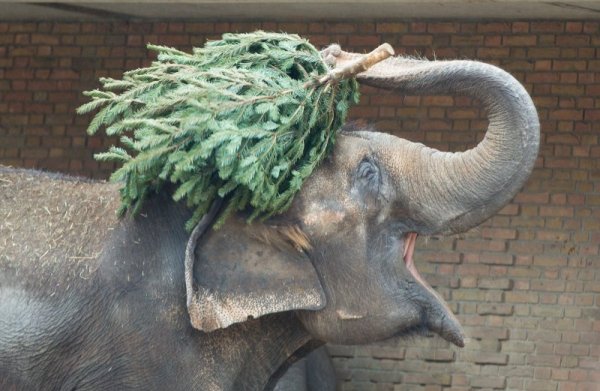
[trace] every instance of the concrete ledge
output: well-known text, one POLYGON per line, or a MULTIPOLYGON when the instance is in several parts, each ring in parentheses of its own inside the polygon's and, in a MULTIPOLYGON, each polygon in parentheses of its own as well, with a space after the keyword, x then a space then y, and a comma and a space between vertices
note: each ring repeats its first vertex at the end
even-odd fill
POLYGON ((58 2, 45 0, 35 2, 20 0, 0 0, 0 20, 8 21, 29 20, 108 20, 112 19, 143 20, 172 19, 208 21, 237 20, 241 21, 254 20, 298 21, 313 20, 323 20, 338 21, 342 20, 403 19, 501 19, 600 19, 600 0, 566 0, 560 1, 538 0, 382 0, 305 0, 301 1, 283 0, 170 0, 121 1, 117 0, 71 0, 58 2))

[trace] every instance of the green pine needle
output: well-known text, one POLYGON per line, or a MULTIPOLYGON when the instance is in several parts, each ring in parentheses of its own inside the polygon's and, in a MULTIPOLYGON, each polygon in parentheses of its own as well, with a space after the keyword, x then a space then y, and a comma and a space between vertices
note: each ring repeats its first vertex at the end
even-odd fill
POLYGON ((90 123, 88 133, 93 134, 104 126, 107 134, 121 136, 121 147, 111 147, 109 151, 95 155, 98 160, 118 161, 123 164, 110 178, 123 183, 121 212, 129 210, 135 213, 149 194, 160 190, 168 182, 175 184, 174 200, 184 200, 195 212, 186 225, 191 230, 218 196, 226 201, 215 225, 220 226, 230 214, 240 210, 251 210, 250 219, 267 217, 286 211, 305 180, 332 149, 336 133, 344 123, 350 104, 358 102, 358 85, 354 79, 318 84, 318 79, 330 71, 313 45, 297 36, 259 31, 246 34, 224 34, 221 40, 208 42, 203 48, 195 48, 192 54, 162 46, 148 45, 149 49, 158 53, 158 59, 149 67, 126 72, 121 80, 106 78, 100 80, 104 89, 85 92, 92 100, 78 108, 78 113, 83 114, 100 109, 90 123))

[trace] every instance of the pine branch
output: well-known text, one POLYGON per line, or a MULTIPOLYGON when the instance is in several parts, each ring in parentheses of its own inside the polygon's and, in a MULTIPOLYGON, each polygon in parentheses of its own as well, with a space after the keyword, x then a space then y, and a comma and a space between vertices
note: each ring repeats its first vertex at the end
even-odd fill
POLYGON ((352 74, 376 55, 343 73, 330 69, 313 45, 295 35, 258 32, 246 34, 224 34, 221 40, 210 42, 188 54, 168 47, 148 45, 149 49, 158 53, 157 61, 148 67, 126 72, 122 80, 101 79, 104 89, 87 93, 93 100, 77 109, 80 114, 100 109, 91 122, 87 132, 93 133, 103 127, 112 135, 120 135, 122 148, 113 147, 107 152, 97 155, 97 159, 114 160, 124 164, 111 178, 122 182, 122 209, 136 212, 150 192, 158 191, 168 182, 175 184, 174 200, 184 200, 195 212, 186 226, 192 228, 216 199, 224 199, 217 225, 222 224, 229 214, 250 208, 250 218, 265 218, 282 212, 288 207, 304 181, 332 148, 338 130, 344 123, 350 104, 358 101, 358 86, 352 74))

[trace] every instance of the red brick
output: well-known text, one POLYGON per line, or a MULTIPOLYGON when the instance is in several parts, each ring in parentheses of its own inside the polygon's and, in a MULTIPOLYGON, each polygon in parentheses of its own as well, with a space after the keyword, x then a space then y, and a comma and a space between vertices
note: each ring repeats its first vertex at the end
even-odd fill
POLYGON ((563 120, 576 121, 583 120, 583 114, 584 116, 583 110, 555 110, 550 113, 550 119, 563 120))
POLYGON ((427 31, 431 33, 455 33, 460 31, 460 25, 456 23, 446 22, 438 22, 434 23, 430 23, 427 27, 427 31))
POLYGON ((482 237, 492 239, 517 239, 517 230, 513 229, 501 228, 491 228, 487 227, 482 229, 482 237))
POLYGON ((552 231, 540 230, 536 232, 536 237, 538 240, 545 241, 566 241, 570 238, 570 234, 569 232, 559 231, 552 231))
POLYGON ((545 206, 541 206, 540 209, 540 216, 544 216, 565 217, 571 217, 574 215, 573 208, 571 207, 565 207, 545 206))
POLYGON ((480 377, 473 377, 470 382, 471 387, 479 388, 494 389, 504 389, 506 385, 506 377, 488 376, 482 376, 480 377))
POLYGON ((356 47, 361 47, 365 46, 371 48, 373 48, 381 44, 381 39, 378 35, 373 35, 361 36, 351 35, 348 40, 349 45, 356 47))
POLYGON ((534 292, 510 292, 510 291, 505 294, 506 301, 509 303, 538 303, 539 299, 538 293, 534 292))
MULTIPOLYGON (((306 23, 292 22, 285 22, 283 23, 279 23, 278 26, 279 30, 282 31, 298 34, 303 34, 308 31, 308 27, 306 23)), ((252 31, 258 28, 253 24, 248 24, 244 23, 244 31, 252 31)))
POLYGON ((503 353, 479 352, 469 352, 462 354, 466 361, 475 363, 481 365, 489 364, 500 365, 506 365, 508 362, 508 355, 503 353))
MULTIPOLYGON (((401 360, 405 358, 405 349, 397 347, 378 346, 377 349, 372 349, 372 354, 373 358, 380 359, 401 360)), ((330 354, 334 355, 339 356, 343 354, 345 355, 348 353, 343 353, 348 349, 343 349, 345 351, 339 350, 344 347, 339 347, 330 354)), ((351 357, 355 354, 351 354, 350 358, 351 357)))
POLYGON ((408 31, 408 26, 406 23, 394 22, 380 22, 376 24, 376 32, 381 33, 403 33, 408 31))
POLYGON ((425 261, 436 263, 460 263, 460 255, 455 253, 432 253, 428 252, 426 253, 419 253, 419 257, 425 261))
MULTIPOLYGON (((353 23, 327 23, 325 27, 325 32, 329 33, 340 34, 349 34, 357 32, 357 25, 353 23)), ((399 27, 403 23, 394 23, 394 25, 399 27)))
POLYGON ((513 315, 514 310, 514 306, 509 304, 494 303, 494 304, 485 303, 481 303, 477 305, 477 313, 480 315, 491 315, 508 316, 513 315))
POLYGON ((495 289, 508 290, 512 288, 512 280, 505 278, 480 278, 478 283, 478 287, 484 289, 495 289))
POLYGON ((423 360, 430 362, 451 362, 455 361, 455 353, 453 350, 445 349, 437 349, 433 350, 419 350, 417 357, 423 360))
POLYGON ((506 215, 515 216, 519 214, 519 206, 514 204, 508 204, 499 211, 498 212, 499 215, 506 215))
POLYGON ((484 250, 491 251, 504 251, 506 248, 506 244, 504 241, 494 240, 458 240, 456 246, 456 251, 480 251, 484 250))
POLYGON ((408 46, 428 46, 432 45, 433 41, 433 37, 430 35, 410 35, 406 34, 401 36, 400 41, 401 45, 408 46))
POLYGON ((427 28, 427 23, 423 22, 411 22, 409 25, 411 33, 412 32, 418 33, 422 33, 426 32, 427 28))
POLYGON ((586 33, 598 33, 596 32, 600 31, 600 23, 593 21, 587 21, 589 22, 585 22, 583 26, 583 31, 586 33))
POLYGON ((568 260, 567 256, 563 255, 543 254, 538 255, 534 255, 534 265, 539 266, 545 266, 549 267, 560 266, 565 266, 568 260))
POLYGON ((503 44, 507 46, 522 46, 527 47, 536 45, 537 41, 537 35, 504 35, 503 38, 503 44))
POLYGON ((477 23, 477 31, 483 33, 506 33, 511 31, 511 27, 510 23, 506 22, 491 22, 487 23, 477 23))
MULTIPOLYGON (((503 58, 509 56, 509 48, 488 48, 484 47, 477 49, 477 57, 479 58, 486 59, 503 58)), ((487 41, 486 37, 486 45, 489 46, 487 41)))
POLYGON ((483 46, 484 42, 484 37, 481 35, 453 35, 451 38, 451 45, 454 46, 470 46, 468 47, 475 46, 483 46))
POLYGON ((549 192, 535 193, 527 193, 521 192, 516 195, 513 202, 528 204, 530 203, 535 204, 545 204, 549 202, 549 192))
POLYGON ((581 22, 567 22, 566 25, 566 32, 571 33, 578 33, 582 31, 583 27, 583 23, 581 22))
POLYGON ((514 257, 512 254, 500 253, 486 252, 482 252, 481 257, 481 262, 485 264, 500 265, 514 265, 514 257))
POLYGON ((565 35, 563 36, 557 36, 556 41, 556 45, 558 46, 571 47, 588 46, 590 42, 590 35, 565 35))
POLYGON ((563 32, 565 27, 564 22, 556 21, 545 21, 541 22, 531 22, 531 32, 546 32, 559 33, 563 32))
POLYGON ((454 97, 448 96, 427 96, 422 98, 422 104, 426 105, 427 106, 440 106, 444 107, 448 106, 452 106, 455 104, 454 97))
POLYGON ((507 340, 509 338, 509 334, 508 329, 504 328, 484 327, 469 327, 468 331, 470 338, 487 339, 507 340))

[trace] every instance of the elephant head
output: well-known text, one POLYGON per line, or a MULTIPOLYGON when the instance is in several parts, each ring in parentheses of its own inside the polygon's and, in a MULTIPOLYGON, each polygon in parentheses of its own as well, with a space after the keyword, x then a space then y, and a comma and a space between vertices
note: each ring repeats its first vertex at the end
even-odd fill
MULTIPOLYGON (((356 76, 362 84, 414 95, 468 95, 481 101, 489 115, 489 126, 483 140, 474 149, 455 153, 443 152, 387 134, 366 130, 346 129, 340 133, 334 152, 309 178, 286 213, 259 226, 246 227, 239 220, 228 223, 229 228, 210 232, 202 239, 196 276, 203 293, 203 319, 197 327, 209 331, 273 312, 295 310, 303 326, 316 339, 341 343, 363 343, 406 334, 418 330, 430 330, 459 346, 464 345, 462 329, 444 301, 418 273, 412 256, 417 235, 448 234, 463 232, 483 222, 506 204, 519 190, 532 170, 539 148, 539 123, 533 103, 524 88, 510 75, 494 66, 472 61, 427 61, 399 58, 391 58, 356 76), (275 245, 264 248, 265 240, 275 245)), ((339 65, 356 55, 335 49, 324 54, 339 65)))

